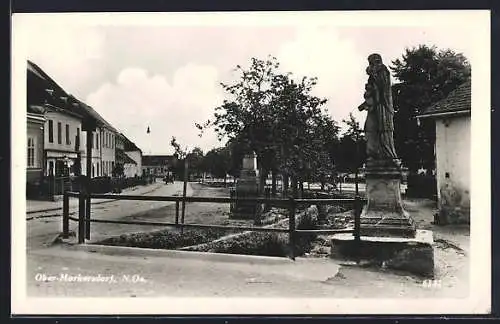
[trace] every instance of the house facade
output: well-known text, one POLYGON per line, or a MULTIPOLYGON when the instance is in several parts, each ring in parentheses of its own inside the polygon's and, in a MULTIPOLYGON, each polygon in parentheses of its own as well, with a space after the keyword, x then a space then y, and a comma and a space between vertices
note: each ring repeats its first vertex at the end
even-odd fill
MULTIPOLYGON (((116 164, 117 154, 117 137, 121 134, 115 128, 91 107, 69 94, 61 87, 36 64, 27 60, 27 148, 26 153, 27 194, 33 192, 48 197, 61 194, 65 190, 79 190, 73 189, 73 184, 78 184, 76 176, 89 174, 92 178, 104 176, 113 176, 113 170, 116 164), (86 121, 97 126, 91 135, 92 158, 91 169, 87 170, 87 132, 82 129, 86 121)), ((132 143, 133 148, 128 156, 122 149, 121 159, 127 164, 127 174, 141 175, 142 152, 132 143)), ((126 145, 122 143, 126 151, 126 145)))
POLYGON ((172 169, 176 161, 175 156, 171 155, 144 155, 142 158, 142 168, 143 174, 147 175, 151 175, 159 177, 163 177, 168 176, 173 174, 172 169))
POLYGON ((38 188, 42 182, 45 168, 44 161, 44 127, 45 123, 44 110, 39 108, 29 107, 27 115, 27 145, 26 164, 27 194, 30 196, 38 196, 38 188))
POLYGON ((44 134, 46 171, 44 175, 48 176, 53 175, 57 177, 66 177, 74 174, 74 166, 77 158, 76 143, 78 137, 81 129, 81 123, 82 117, 64 110, 50 105, 46 105, 47 111, 45 114, 45 130, 44 134))
POLYGON ((129 164, 125 169, 125 175, 128 177, 136 177, 134 176, 140 177, 143 175, 142 164, 142 158, 143 158, 141 149, 133 142, 128 139, 125 135, 121 134, 124 140, 124 152, 128 158, 135 162, 129 164))
POLYGON ((425 110, 423 114, 418 116, 418 120, 429 119, 435 121, 436 133, 435 151, 436 159, 436 169, 438 204, 439 211, 438 222, 443 224, 470 223, 470 160, 471 149, 470 145, 471 133, 471 83, 469 79, 453 91, 444 99, 425 110))

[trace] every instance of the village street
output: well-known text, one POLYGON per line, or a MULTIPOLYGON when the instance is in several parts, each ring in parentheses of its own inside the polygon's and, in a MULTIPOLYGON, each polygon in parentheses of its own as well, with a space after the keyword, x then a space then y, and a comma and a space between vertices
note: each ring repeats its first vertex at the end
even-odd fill
MULTIPOLYGON (((62 210, 29 214, 31 219, 26 222, 27 247, 28 251, 50 245, 61 231, 62 227, 62 210)), ((91 218, 106 219, 116 219, 143 212, 175 204, 174 202, 134 201, 114 200, 116 201, 100 202, 92 205, 91 214, 91 218)), ((182 182, 176 182, 172 184, 165 184, 159 182, 148 186, 146 195, 153 196, 153 195, 170 196, 177 194, 182 194, 182 182)), ((124 225, 92 223, 92 235, 99 235, 100 232, 105 231, 109 234, 114 231, 118 235, 125 233, 127 230, 133 230, 133 227, 124 225)), ((78 215, 78 205, 70 206, 70 215, 74 217, 78 215)), ((77 223, 70 220, 70 231, 77 232, 77 223)), ((191 189, 189 185, 187 194, 191 195, 191 189)), ((148 230, 148 226, 142 226, 143 230, 148 230)))
MULTIPOLYGON (((431 224, 433 203, 425 200, 405 200, 405 204, 420 228, 434 230, 437 287, 424 287, 421 279, 407 274, 354 266, 327 258, 297 258, 297 263, 285 258, 274 258, 255 256, 236 256, 237 262, 233 258, 222 255, 216 258, 206 253, 184 252, 174 253, 167 251, 162 255, 143 250, 124 250, 120 253, 93 250, 92 246, 74 247, 51 243, 60 231, 61 217, 35 219, 28 221, 27 286, 29 296, 106 296, 139 297, 164 296, 191 297, 202 296, 277 297, 282 296, 297 297, 384 298, 398 297, 423 298, 443 297, 462 298, 468 296, 469 282, 469 238, 467 228, 455 227, 436 227, 431 224), (116 281, 109 285, 99 282, 51 281, 40 276, 113 276, 116 281), (123 280, 124 276, 136 279, 129 281, 123 280)), ((92 216, 101 219, 137 219, 147 221, 172 221, 174 207, 164 208, 172 202, 115 201, 94 206, 92 216)), ((94 242, 106 237, 135 232, 145 232, 159 229, 158 226, 143 226, 93 223, 91 237, 94 242)), ((214 212, 220 213, 218 207, 193 202, 187 209, 189 217, 197 218, 214 212)), ((182 183, 158 184, 158 188, 146 195, 171 195, 182 191, 182 183)), ((206 196, 225 189, 211 189, 202 185, 189 183, 187 195, 206 196)), ((69 228, 75 232, 77 223, 71 222, 69 228)))

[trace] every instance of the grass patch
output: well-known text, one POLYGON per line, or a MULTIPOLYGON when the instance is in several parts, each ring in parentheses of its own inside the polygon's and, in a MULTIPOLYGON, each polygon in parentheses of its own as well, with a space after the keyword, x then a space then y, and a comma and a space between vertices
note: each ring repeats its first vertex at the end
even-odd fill
POLYGON ((210 242, 228 234, 228 231, 222 230, 215 230, 211 229, 203 230, 187 230, 185 229, 183 233, 177 230, 164 230, 146 233, 138 233, 123 235, 106 239, 97 244, 108 245, 121 246, 145 248, 162 249, 176 249, 182 247, 210 242))

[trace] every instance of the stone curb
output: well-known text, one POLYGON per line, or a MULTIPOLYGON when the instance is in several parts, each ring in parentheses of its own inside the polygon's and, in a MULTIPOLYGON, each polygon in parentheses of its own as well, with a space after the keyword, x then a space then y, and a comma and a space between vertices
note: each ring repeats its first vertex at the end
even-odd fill
MULTIPOLYGON (((60 210, 62 209, 62 205, 61 207, 54 207, 50 208, 27 211, 26 210, 26 214, 30 214, 44 212, 55 211, 60 210)), ((108 200, 100 201, 92 203, 92 205, 97 205, 105 203, 113 202, 118 200, 120 199, 106 199, 108 200)), ((158 185, 156 188, 149 190, 140 194, 140 195, 144 195, 152 192, 157 190, 159 187, 158 185)))
POLYGON ((161 249, 141 248, 117 246, 112 246, 92 244, 77 244, 73 245, 69 245, 68 248, 80 251, 99 253, 110 255, 128 256, 147 257, 145 256, 187 259, 202 261, 221 262, 227 262, 253 264, 267 264, 271 265, 288 264, 294 264, 293 260, 283 257, 275 257, 248 255, 229 254, 191 251, 167 250, 161 249))

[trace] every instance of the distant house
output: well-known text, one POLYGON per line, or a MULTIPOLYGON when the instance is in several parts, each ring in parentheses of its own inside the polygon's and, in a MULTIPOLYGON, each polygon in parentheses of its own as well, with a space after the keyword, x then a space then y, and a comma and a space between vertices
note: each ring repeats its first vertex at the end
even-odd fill
POLYGON ((163 177, 168 175, 172 175, 174 166, 176 162, 176 157, 172 155, 144 155, 142 158, 142 166, 143 174, 148 175, 152 175, 160 177, 163 177))
POLYGON ((470 219, 470 152, 471 124, 471 83, 469 79, 452 92, 444 99, 429 107, 416 118, 421 119, 431 118, 435 121, 436 129, 436 141, 435 145, 437 188, 439 213, 438 222, 443 223, 469 223, 470 219))
POLYGON ((123 134, 121 132, 116 138, 116 162, 122 164, 124 168, 124 177, 130 177, 142 176, 142 151, 131 141, 123 134))

